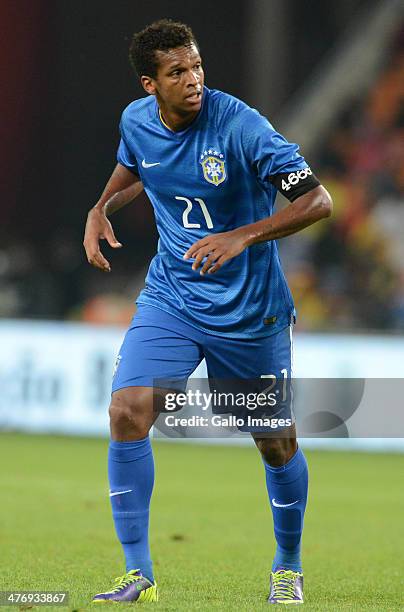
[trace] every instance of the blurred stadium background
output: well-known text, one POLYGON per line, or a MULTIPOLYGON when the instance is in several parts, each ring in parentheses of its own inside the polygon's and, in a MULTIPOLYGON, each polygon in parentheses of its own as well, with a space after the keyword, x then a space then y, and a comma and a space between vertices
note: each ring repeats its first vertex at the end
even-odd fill
MULTIPOLYGON (((0 588, 60 588, 60 570, 64 570, 64 586, 72 589, 74 609, 82 609, 122 561, 115 541, 106 494, 107 411, 113 363, 156 243, 152 209, 145 196, 113 217, 113 225, 125 248, 113 253, 105 246, 114 272, 105 275, 87 265, 82 244, 86 212, 96 201, 114 165, 121 109, 142 93, 127 60, 130 35, 153 20, 166 16, 190 23, 201 45, 208 86, 232 93, 259 109, 290 139, 299 143, 306 158, 334 197, 333 219, 279 242, 282 260, 299 310, 295 336, 295 374, 302 377, 404 377, 404 10, 397 0, 347 0, 296 2, 291 0, 155 1, 68 0, 0 1, 2 32, 1 158, 0 285, 0 447, 2 506, 0 517, 3 565, 0 588)), ((246 567, 255 567, 264 602, 268 559, 259 552, 263 536, 272 551, 269 515, 258 456, 253 449, 210 447, 155 442, 159 481, 154 502, 152 543, 158 572, 164 571, 163 597, 178 596, 178 605, 163 609, 223 609, 223 597, 228 598, 228 609, 261 609, 254 596, 243 588, 246 567), (214 558, 218 581, 206 589, 200 575, 209 572, 214 558), (188 596, 191 585, 196 608, 188 596)), ((404 434, 397 423, 396 438, 366 438, 358 427, 352 439, 303 439, 312 471, 311 496, 305 532, 306 569, 310 578, 309 610, 399 610, 402 527, 402 467, 404 434), (385 455, 329 452, 334 451, 383 451, 385 455), (373 483, 384 483, 384 495, 376 497, 373 483)))

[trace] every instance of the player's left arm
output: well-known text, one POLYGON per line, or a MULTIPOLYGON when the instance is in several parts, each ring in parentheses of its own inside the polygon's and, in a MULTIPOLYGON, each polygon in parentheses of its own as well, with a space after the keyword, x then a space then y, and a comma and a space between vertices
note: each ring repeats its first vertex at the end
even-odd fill
MULTIPOLYGON (((295 198, 296 190, 290 196, 291 202, 288 206, 268 217, 257 222, 227 232, 209 235, 193 244, 184 255, 184 259, 196 258, 191 268, 196 271, 202 266, 200 274, 213 273, 220 269, 224 263, 238 255, 251 245, 270 240, 281 238, 297 232, 309 226, 322 219, 330 216, 332 211, 332 200, 330 195, 317 180, 315 184, 312 179, 306 182, 307 191, 304 191, 303 180, 300 189, 304 192, 295 198)), ((272 182, 276 183, 276 179, 272 182)))
POLYGON ((269 240, 281 238, 297 232, 311 225, 320 220, 331 216, 332 210, 332 200, 330 195, 326 189, 320 184, 319 184, 296 198, 289 205, 270 216, 253 224, 238 228, 245 237, 246 246, 250 246, 254 244, 269 240))

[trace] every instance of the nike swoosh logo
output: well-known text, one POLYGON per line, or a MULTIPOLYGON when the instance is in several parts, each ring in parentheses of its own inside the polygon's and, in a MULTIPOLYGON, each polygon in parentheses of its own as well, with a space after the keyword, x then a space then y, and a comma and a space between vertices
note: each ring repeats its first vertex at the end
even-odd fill
POLYGON ((272 501, 272 503, 274 507, 278 507, 283 508, 292 506, 299 502, 299 500, 297 500, 291 503, 287 504, 280 504, 275 501, 275 498, 273 498, 272 501))
POLYGON ((111 492, 110 490, 109 496, 111 497, 127 493, 134 491, 132 490, 124 490, 126 491, 121 491, 111 492))
POLYGON ((144 158, 142 161, 142 167, 145 168, 149 168, 155 166, 160 165, 160 162, 152 163, 147 163, 144 158))

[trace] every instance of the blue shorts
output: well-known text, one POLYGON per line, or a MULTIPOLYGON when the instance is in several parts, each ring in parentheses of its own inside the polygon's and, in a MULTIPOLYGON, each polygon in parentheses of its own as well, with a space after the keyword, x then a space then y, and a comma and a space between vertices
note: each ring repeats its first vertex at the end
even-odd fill
POLYGON ((272 335, 253 339, 234 339, 204 333, 180 319, 156 307, 147 305, 140 305, 126 334, 117 359, 112 386, 112 392, 130 386, 155 386, 155 379, 187 380, 204 358, 209 378, 220 379, 256 379, 273 376, 278 379, 286 375, 290 380, 292 363, 292 325, 272 335))

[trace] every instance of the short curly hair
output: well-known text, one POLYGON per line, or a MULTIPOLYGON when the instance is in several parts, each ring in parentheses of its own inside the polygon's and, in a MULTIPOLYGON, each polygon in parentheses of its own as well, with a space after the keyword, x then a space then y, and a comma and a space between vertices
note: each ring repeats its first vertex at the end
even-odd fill
POLYGON ((170 19, 162 19, 152 23, 141 31, 134 34, 132 40, 129 51, 129 58, 132 66, 139 77, 143 75, 155 78, 157 74, 158 67, 158 63, 155 51, 165 51, 193 44, 200 50, 194 35, 190 27, 183 23, 174 21, 170 19))

